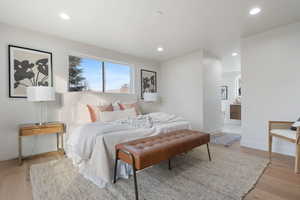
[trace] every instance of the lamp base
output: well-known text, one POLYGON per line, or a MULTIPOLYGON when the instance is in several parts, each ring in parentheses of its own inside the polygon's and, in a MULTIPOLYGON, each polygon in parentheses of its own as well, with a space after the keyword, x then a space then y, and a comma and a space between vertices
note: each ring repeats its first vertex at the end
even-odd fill
POLYGON ((48 122, 37 122, 39 123, 35 123, 35 125, 40 126, 42 126, 48 124, 48 122))

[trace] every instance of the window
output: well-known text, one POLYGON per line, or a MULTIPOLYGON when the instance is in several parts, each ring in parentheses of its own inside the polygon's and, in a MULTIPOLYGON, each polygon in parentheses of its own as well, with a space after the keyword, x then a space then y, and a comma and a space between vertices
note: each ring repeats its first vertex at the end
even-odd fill
POLYGON ((123 64, 114 63, 110 62, 87 58, 82 58, 75 56, 69 56, 69 91, 91 91, 113 93, 132 93, 133 90, 131 77, 132 71, 131 67, 123 64))
POLYGON ((130 93, 130 79, 131 71, 130 67, 119 64, 112 63, 108 62, 104 62, 105 72, 105 92, 114 93, 130 93))
POLYGON ((86 58, 81 58, 73 56, 69 56, 69 91, 82 91, 86 90, 97 91, 102 91, 103 86, 102 75, 101 77, 102 71, 102 67, 99 67, 103 64, 101 63, 103 62, 92 59, 86 58))

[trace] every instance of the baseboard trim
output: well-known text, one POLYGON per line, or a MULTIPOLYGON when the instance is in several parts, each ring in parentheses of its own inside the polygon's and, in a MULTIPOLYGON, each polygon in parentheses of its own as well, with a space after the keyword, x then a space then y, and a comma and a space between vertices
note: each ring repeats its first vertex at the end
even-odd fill
MULTIPOLYGON (((241 144, 240 142, 241 147, 245 147, 247 148, 254 149, 262 151, 264 151, 268 152, 268 145, 266 143, 258 142, 255 140, 249 140, 245 141, 242 136, 241 144)), ((291 152, 291 149, 290 149, 286 147, 281 146, 281 148, 279 151, 277 145, 273 140, 273 152, 271 153, 275 153, 287 156, 295 156, 295 153, 291 152)))
MULTIPOLYGON (((34 155, 26 156, 23 157, 23 161, 24 159, 27 160, 34 159, 46 156, 54 156, 60 154, 58 155, 63 155, 63 152, 53 151, 49 152, 47 152, 34 155)), ((14 162, 18 162, 18 158, 14 158, 6 160, 1 160, 0 162, 0 166, 2 164, 8 164, 14 162)))

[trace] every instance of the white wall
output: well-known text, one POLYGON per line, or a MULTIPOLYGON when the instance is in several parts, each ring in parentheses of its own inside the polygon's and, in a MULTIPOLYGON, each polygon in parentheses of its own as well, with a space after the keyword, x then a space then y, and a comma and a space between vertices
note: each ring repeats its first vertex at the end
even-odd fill
MULTIPOLYGON (((8 45, 11 44, 36 49, 48 51, 52 52, 53 56, 53 61, 54 83, 57 92, 67 92, 68 72, 68 68, 67 64, 69 55, 74 53, 81 54, 125 62, 131 64, 135 67, 135 90, 137 94, 139 94, 140 86, 140 76, 139 69, 143 68, 151 70, 158 70, 158 63, 151 61, 120 53, 77 42, 66 40, 51 36, 39 33, 13 27, 4 24, 0 24, 0 83, 2 86, 0 89, 0 110, 1 114, 0 127, 0 161, 17 157, 18 147, 17 139, 18 131, 18 124, 23 123, 36 122, 38 119, 36 115, 37 108, 35 104, 27 102, 22 99, 8 99, 8 45)), ((38 153, 48 151, 55 150, 55 137, 50 135, 48 136, 36 137, 32 137, 24 139, 24 153, 25 155, 38 153)), ((53 120, 59 120, 56 112, 50 114, 53 120)))
MULTIPOLYGON (((300 23, 297 23, 272 30, 267 32, 243 39, 242 46, 242 66, 243 88, 243 97, 242 116, 243 120, 242 127, 243 132, 242 145, 263 150, 267 150, 267 124, 268 120, 288 120, 295 121, 300 115, 300 106, 299 108, 300 96, 299 90, 300 82, 300 23)), ((295 155, 295 145, 281 140, 274 140, 274 151, 285 154, 295 155)))
POLYGON ((241 120, 231 120, 230 117, 230 104, 232 104, 235 100, 237 96, 236 92, 237 88, 236 84, 236 80, 241 74, 241 72, 239 71, 232 71, 230 72, 223 72, 222 76, 222 80, 221 85, 228 86, 228 100, 222 100, 222 103, 225 109, 224 123, 227 124, 241 124, 241 120))
POLYGON ((194 53, 165 62, 161 63, 160 80, 160 93, 162 101, 161 104, 161 110, 165 112, 172 113, 182 116, 188 120, 190 120, 194 129, 202 130, 204 126, 203 121, 203 69, 202 65, 203 51, 199 51, 194 53))
POLYGON ((203 68, 204 72, 203 74, 204 86, 203 84, 204 92, 204 119, 204 131, 210 133, 217 132, 221 129, 223 125, 223 121, 221 109, 221 101, 220 88, 222 73, 222 65, 220 61, 212 56, 211 56, 206 53, 205 52, 203 60, 203 68))
POLYGON ((210 132, 222 128, 220 89, 219 90, 222 70, 221 63, 216 59, 200 50, 196 52, 165 62, 161 64, 160 81, 160 91, 162 98, 161 110, 167 112, 177 114, 192 122, 192 128, 198 130, 210 132))

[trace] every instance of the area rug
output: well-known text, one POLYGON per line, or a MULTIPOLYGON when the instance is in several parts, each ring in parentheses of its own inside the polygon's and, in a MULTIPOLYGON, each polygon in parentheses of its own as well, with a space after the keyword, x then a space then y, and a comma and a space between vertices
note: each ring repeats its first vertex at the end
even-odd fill
MULTIPOLYGON (((200 147, 187 154, 175 157, 172 161, 173 170, 168 170, 167 163, 162 163, 155 166, 139 172, 137 176, 140 199, 144 200, 235 200, 242 199, 253 187, 269 162, 265 159, 215 145, 211 145, 212 161, 208 162, 208 155, 205 146, 200 147)), ((55 161, 34 165, 31 167, 30 172, 33 195, 33 200, 131 200, 135 199, 134 192, 134 186, 132 178, 119 180, 116 184, 110 184, 107 188, 101 189, 80 175, 74 167, 69 159, 62 159, 55 161)))
POLYGON ((221 134, 217 134, 211 135, 211 143, 216 144, 220 144, 226 146, 224 147, 228 147, 232 145, 232 144, 241 140, 241 135, 237 134, 229 133, 219 133, 221 134))

